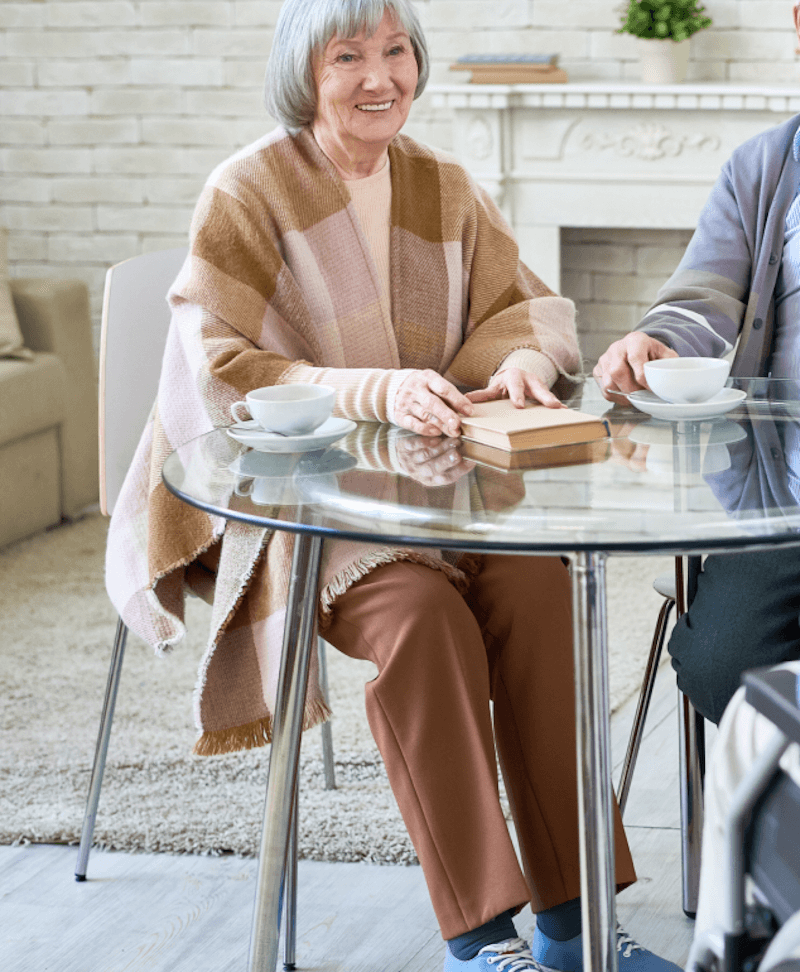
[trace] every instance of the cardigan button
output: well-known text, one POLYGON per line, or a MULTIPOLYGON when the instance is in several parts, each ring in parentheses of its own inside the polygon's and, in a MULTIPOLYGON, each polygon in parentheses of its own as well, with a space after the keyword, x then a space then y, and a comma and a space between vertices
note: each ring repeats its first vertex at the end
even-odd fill
POLYGON ((761 328, 763 323, 762 319, 760 318, 756 318, 753 322, 753 329, 757 330, 761 328))
POLYGON ((778 460, 780 457, 780 452, 778 448, 776 447, 772 447, 770 451, 771 455, 774 460, 778 460))
POLYGON ((774 253, 772 253, 769 258, 769 265, 773 265, 778 262, 778 255, 774 253))

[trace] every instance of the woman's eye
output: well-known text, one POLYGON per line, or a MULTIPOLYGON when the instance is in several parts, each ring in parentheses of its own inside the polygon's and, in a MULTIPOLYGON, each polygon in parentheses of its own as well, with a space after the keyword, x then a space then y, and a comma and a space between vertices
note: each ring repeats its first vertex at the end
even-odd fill
POLYGON ((342 63, 351 63, 355 60, 354 55, 350 54, 340 54, 338 60, 342 63))
POLYGON ((391 48, 388 54, 397 56, 396 55, 404 53, 404 49, 400 46, 391 48))

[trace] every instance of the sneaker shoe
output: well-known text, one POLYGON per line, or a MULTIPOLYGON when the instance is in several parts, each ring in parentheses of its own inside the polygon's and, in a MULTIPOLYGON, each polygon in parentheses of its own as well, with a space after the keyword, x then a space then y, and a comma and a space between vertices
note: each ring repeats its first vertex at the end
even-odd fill
MULTIPOLYGON (((583 956, 582 933, 567 941, 557 941, 546 936, 536 927, 530 949, 535 962, 547 969, 559 972, 583 972, 583 956)), ((617 944, 619 972, 682 972, 679 966, 654 954, 636 942, 617 924, 617 944)))
POLYGON ((484 946, 473 959, 462 961, 456 958, 448 949, 445 957, 444 972, 544 972, 533 959, 527 944, 524 940, 517 938, 500 943, 484 946))

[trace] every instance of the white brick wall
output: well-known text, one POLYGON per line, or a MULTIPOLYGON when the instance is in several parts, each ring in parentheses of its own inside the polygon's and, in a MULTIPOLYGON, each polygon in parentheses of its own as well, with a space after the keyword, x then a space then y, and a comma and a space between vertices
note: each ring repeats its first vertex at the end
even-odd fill
POLYGON ((691 231, 677 230, 586 229, 562 229, 562 292, 576 301, 578 326, 583 354, 587 364, 593 364, 608 345, 635 327, 654 300, 656 293, 671 275, 691 238, 691 231))
MULTIPOLYGON (((91 285, 94 311, 98 316, 104 271, 109 264, 144 251, 183 244, 193 204, 207 174, 222 159, 273 126, 262 109, 262 80, 280 0, 0 0, 0 221, 9 227, 13 274, 79 276, 91 285)), ((447 69, 457 56, 480 52, 558 53, 572 80, 622 80, 639 76, 634 39, 616 33, 618 0, 416 0, 433 55, 432 81, 453 82, 465 77, 447 69)), ((685 243, 685 234, 668 234, 661 243, 651 234, 572 230, 564 233, 564 292, 578 300, 582 327, 594 329, 585 351, 590 358, 605 338, 631 327, 654 290, 668 276, 685 243)), ((704 0, 715 26, 693 40, 690 80, 800 82, 791 23, 791 0, 704 0)), ((451 118, 424 97, 415 106, 407 130, 417 138, 444 148, 451 148, 451 118)))

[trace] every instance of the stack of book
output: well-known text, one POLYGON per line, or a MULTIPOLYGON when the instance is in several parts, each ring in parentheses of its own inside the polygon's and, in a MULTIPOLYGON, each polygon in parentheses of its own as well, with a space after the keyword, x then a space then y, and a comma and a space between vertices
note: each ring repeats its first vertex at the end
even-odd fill
POLYGON ((471 83, 496 84, 566 83, 568 79, 567 73, 557 67, 558 55, 469 55, 459 59, 450 69, 471 72, 471 83))

